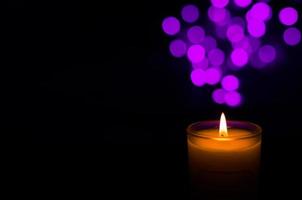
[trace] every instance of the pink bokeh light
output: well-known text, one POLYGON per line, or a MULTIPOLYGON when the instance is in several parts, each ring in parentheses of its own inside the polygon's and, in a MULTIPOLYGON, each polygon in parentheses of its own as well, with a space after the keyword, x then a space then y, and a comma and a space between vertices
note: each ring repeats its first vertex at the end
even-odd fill
POLYGON ((238 67, 242 67, 246 65, 248 63, 249 57, 247 52, 242 48, 236 48, 238 49, 234 49, 231 54, 231 59, 233 64, 238 67))
POLYGON ((178 58, 183 56, 186 55, 187 47, 186 43, 183 40, 177 39, 175 40, 174 40, 170 43, 169 48, 171 55, 178 58))
POLYGON ((189 60, 193 63, 198 63, 202 61, 204 59, 205 55, 205 50, 203 46, 199 45, 195 44, 197 45, 194 45, 190 46, 187 53, 189 60))
POLYGON ((211 65, 212 64, 214 66, 219 66, 223 64, 225 59, 225 56, 224 52, 220 49, 217 48, 215 49, 210 50, 208 54, 208 58, 211 65))
POLYGON ((168 35, 176 35, 180 30, 180 23, 178 19, 174 17, 170 16, 171 17, 167 17, 163 20, 162 24, 162 28, 164 32, 168 35))
POLYGON ((227 91, 233 91, 238 89, 239 87, 239 83, 240 83, 238 78, 236 76, 232 75, 227 75, 229 76, 225 76, 222 80, 221 82, 223 89, 225 89, 227 91))
POLYGON ((198 87, 199 87, 203 86, 206 82, 206 75, 204 70, 200 69, 194 69, 191 73, 191 80, 194 85, 198 87))
POLYGON ((280 22, 284 25, 290 26, 295 24, 297 22, 298 18, 298 13, 296 9, 292 7, 285 7, 287 8, 283 8, 279 13, 279 18, 280 22))
POLYGON ((294 27, 293 27, 286 29, 283 34, 283 38, 286 44, 290 46, 294 46, 298 45, 301 41, 301 31, 298 29, 294 27))
POLYGON ((191 5, 187 5, 183 7, 181 11, 181 15, 183 20, 188 23, 192 23, 198 20, 200 13, 199 15, 199 10, 197 6, 190 4, 191 5))
POLYGON ((221 78, 221 71, 217 68, 210 68, 206 70, 205 73, 205 82, 210 85, 213 85, 218 84, 221 78))
POLYGON ((235 107, 239 106, 241 104, 242 100, 241 94, 239 92, 235 91, 230 91, 232 92, 227 92, 225 95, 225 99, 224 97, 225 102, 228 106, 235 107))
POLYGON ((187 32, 187 35, 188 39, 191 43, 195 43, 195 44, 199 43, 203 41, 205 37, 205 33, 204 29, 200 26, 194 26, 190 28, 189 28, 187 32))
POLYGON ((218 104, 224 104, 225 102, 225 96, 227 92, 225 90, 221 89, 215 89, 212 94, 212 97, 213 101, 217 103, 218 104))

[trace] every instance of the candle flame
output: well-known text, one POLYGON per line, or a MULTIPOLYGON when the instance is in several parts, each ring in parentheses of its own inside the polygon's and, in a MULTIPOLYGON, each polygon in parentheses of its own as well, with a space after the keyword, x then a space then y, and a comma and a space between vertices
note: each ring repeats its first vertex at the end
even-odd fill
POLYGON ((222 113, 221 116, 220 120, 219 135, 221 137, 227 137, 228 135, 227 125, 226 120, 224 113, 222 113))

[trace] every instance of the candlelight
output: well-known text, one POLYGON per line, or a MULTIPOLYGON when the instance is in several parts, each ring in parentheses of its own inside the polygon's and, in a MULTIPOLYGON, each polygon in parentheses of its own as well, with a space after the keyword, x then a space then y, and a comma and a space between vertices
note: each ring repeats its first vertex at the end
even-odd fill
POLYGON ((228 133, 226 119, 224 113, 222 113, 221 116, 220 120, 219 135, 221 137, 228 137, 228 133))

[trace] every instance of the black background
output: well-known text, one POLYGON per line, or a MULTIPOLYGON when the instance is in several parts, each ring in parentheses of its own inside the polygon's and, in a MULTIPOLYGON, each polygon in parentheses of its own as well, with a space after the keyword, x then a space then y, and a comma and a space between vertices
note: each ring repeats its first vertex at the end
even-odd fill
MULTIPOLYGON (((38 197, 52 196, 79 197, 95 196, 101 198, 110 195, 105 199, 122 198, 135 198, 139 199, 164 197, 188 199, 185 128, 192 122, 209 119, 218 119, 221 112, 225 112, 228 118, 253 121, 263 127, 263 144, 260 195, 261 199, 281 197, 292 199, 299 194, 300 171, 301 111, 301 58, 302 46, 292 47, 284 47, 283 58, 274 66, 264 71, 248 69, 241 72, 242 84, 241 90, 245 96, 245 103, 239 108, 231 109, 213 104, 210 99, 210 88, 200 89, 193 87, 189 79, 189 67, 185 61, 172 58, 169 54, 167 47, 170 39, 163 34, 160 27, 162 19, 168 15, 178 15, 182 4, 195 2, 204 12, 208 4, 203 1, 168 0, 164 1, 79 1, 65 2, 61 1, 35 2, 12 1, 8 4, 6 16, 11 32, 11 49, 17 52, 11 62, 22 67, 21 71, 31 80, 38 80, 29 105, 28 117, 30 121, 20 129, 30 133, 33 146, 30 156, 32 180, 35 184, 31 189, 32 194, 38 197)), ((284 5, 292 5, 301 8, 301 4, 289 0, 272 2, 275 11, 284 5)), ((282 42, 281 34, 284 27, 276 23, 270 34, 278 35, 276 42, 282 42)), ((301 17, 298 26, 302 23, 301 17)))

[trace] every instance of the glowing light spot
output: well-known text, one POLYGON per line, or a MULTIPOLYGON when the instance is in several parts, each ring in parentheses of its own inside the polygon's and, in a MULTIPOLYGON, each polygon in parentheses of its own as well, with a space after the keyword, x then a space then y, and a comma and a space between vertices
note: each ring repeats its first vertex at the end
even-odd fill
POLYGON ((263 2, 261 2, 253 5, 253 6, 247 14, 247 20, 255 20, 266 21, 270 19, 271 19, 272 15, 272 11, 271 7, 267 4, 263 2))
POLYGON ((212 93, 212 97, 213 101, 217 103, 218 104, 224 104, 225 102, 225 96, 227 92, 225 90, 221 89, 217 89, 212 93))
POLYGON ((239 87, 239 80, 236 76, 232 75, 227 75, 229 76, 226 76, 223 78, 221 83, 223 88, 228 91, 233 91, 238 89, 239 87))
POLYGON ((186 55, 187 47, 186 43, 183 41, 179 39, 175 40, 171 42, 169 47, 170 51, 170 52, 173 56, 178 58, 183 56, 186 55))
POLYGON ((195 43, 199 43, 203 41, 205 37, 205 32, 203 28, 199 26, 194 26, 190 28, 187 33, 187 36, 190 42, 195 43))
POLYGON ((211 36, 206 36, 204 40, 203 40, 201 44, 202 44, 206 51, 210 51, 212 49, 216 48, 217 44, 217 42, 215 38, 211 36))
POLYGON ((231 59, 233 64, 238 67, 242 67, 248 63, 249 58, 247 53, 244 49, 240 48, 236 48, 238 49, 234 49, 231 54, 231 59))
POLYGON ((238 42, 244 38, 244 30, 242 26, 234 24, 236 25, 232 25, 228 27, 227 32, 227 38, 232 42, 238 42))
POLYGON ((205 55, 205 50, 203 46, 199 45, 192 45, 188 50, 187 54, 189 59, 192 63, 196 63, 200 62, 204 59, 205 55))
POLYGON ((191 80, 194 85, 199 87, 203 86, 206 82, 205 81, 205 74, 204 70, 200 69, 196 69, 192 71, 191 74, 191 80))
POLYGON ((218 66, 222 65, 225 59, 225 55, 223 51, 219 49, 213 49, 209 51, 208 55, 209 61, 212 65, 217 66, 218 66))
POLYGON ((249 6, 251 4, 252 0, 234 0, 235 4, 240 7, 244 8, 249 6))
POLYGON ((192 63, 193 68, 196 69, 198 68, 203 69, 207 69, 209 64, 208 60, 206 57, 200 62, 196 63, 192 63))
POLYGON ((225 102, 228 106, 235 107, 239 106, 241 104, 242 98, 240 94, 241 93, 239 93, 236 91, 230 91, 232 92, 227 92, 225 96, 225 102))
POLYGON ((286 29, 283 35, 283 40, 284 38, 285 43, 291 46, 294 46, 300 43, 301 41, 301 32, 296 28, 293 27, 286 29))
POLYGON ((187 23, 192 23, 198 20, 200 14, 199 13, 199 8, 194 5, 187 5, 183 7, 181 11, 181 15, 184 21, 189 22, 187 23))
POLYGON ((276 57, 276 51, 274 47, 270 45, 266 45, 262 46, 259 50, 258 55, 260 60, 264 63, 270 63, 274 61, 276 57))
POLYGON ((279 19, 282 24, 289 26, 293 25, 297 22, 298 18, 298 13, 296 9, 291 7, 285 7, 287 8, 283 8, 279 13, 279 19))
POLYGON ((170 17, 172 16, 165 18, 162 23, 162 28, 164 32, 168 35, 173 35, 177 34, 180 30, 180 23, 178 19, 174 17, 170 17))
POLYGON ((208 9, 208 16, 210 20, 218 24, 224 24, 229 20, 230 16, 229 11, 224 8, 220 8, 214 7, 213 6, 208 9))
POLYGON ((205 82, 211 85, 215 85, 215 84, 219 83, 219 82, 221 78, 221 71, 219 69, 215 68, 210 68, 206 70, 205 73, 205 82))
POLYGON ((228 5, 229 1, 230 0, 211 0, 212 5, 218 8, 222 8, 228 5))
POLYGON ((261 37, 265 34, 266 30, 266 27, 264 22, 259 20, 249 20, 248 23, 248 31, 250 35, 257 38, 261 37))

